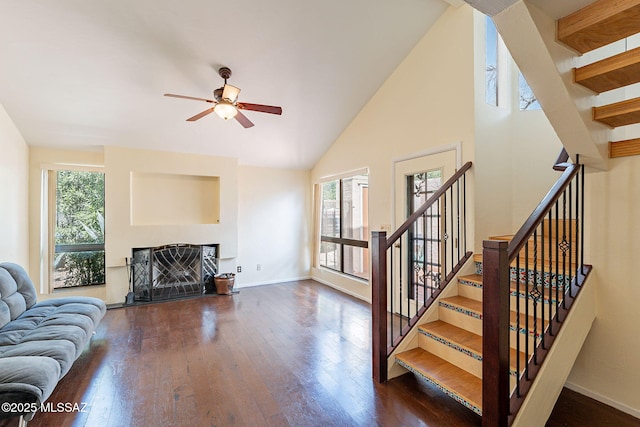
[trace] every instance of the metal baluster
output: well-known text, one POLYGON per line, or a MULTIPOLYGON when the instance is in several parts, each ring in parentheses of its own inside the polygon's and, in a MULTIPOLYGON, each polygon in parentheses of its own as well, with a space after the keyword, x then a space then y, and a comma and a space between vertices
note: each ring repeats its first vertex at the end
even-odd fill
MULTIPOLYGON (((439 280, 436 279, 434 268, 435 267, 434 262, 434 252, 433 243, 435 243, 436 251, 439 251, 440 245, 440 237, 438 232, 433 241, 430 245, 429 257, 430 261, 429 262, 430 274, 432 282, 436 280, 435 284, 440 287, 439 280)), ((439 217, 435 217, 433 215, 433 207, 438 205, 436 204, 440 202, 435 202, 437 203, 430 207, 431 211, 431 218, 429 226, 430 232, 432 234, 434 217, 435 218, 437 226, 439 223, 439 217)))
POLYGON ((387 347, 390 347, 393 342, 394 338, 394 315, 395 307, 394 303, 395 287, 394 254, 393 247, 391 247, 390 250, 387 250, 390 260, 389 259, 390 271, 390 285, 388 288, 390 291, 390 331, 389 338, 390 342, 387 342, 387 347))
POLYGON ((457 180, 456 183, 456 206, 457 228, 456 242, 457 252, 457 261, 459 261, 461 257, 460 254, 460 245, 461 247, 460 238, 460 197, 459 180, 457 180))
POLYGON ((520 334, 521 327, 520 314, 521 312, 520 307, 521 303, 520 282, 520 255, 518 254, 516 258, 516 271, 518 272, 516 275, 516 335, 516 355, 517 353, 516 367, 517 373, 516 378, 516 382, 517 394, 519 398, 521 396, 520 391, 520 374, 521 370, 520 363, 520 355, 521 351, 520 334))
POLYGON ((441 265, 441 271, 440 273, 446 277, 447 253, 447 242, 448 238, 447 233, 447 207, 446 209, 447 202, 446 191, 443 195, 443 210, 441 218, 443 219, 443 229, 444 235, 442 236, 443 240, 443 248, 441 252, 443 258, 440 263, 441 265))
MULTIPOLYGON (((451 234, 450 238, 451 258, 451 268, 453 271, 454 261, 454 246, 455 242, 454 233, 454 204, 453 191, 453 187, 450 187, 450 220, 451 234)), ((445 277, 448 275, 445 269, 445 277)))
POLYGON ((569 295, 573 298, 573 293, 571 283, 574 272, 572 265, 572 261, 573 259, 572 255, 573 249, 572 243, 574 231, 574 228, 572 220, 572 216, 573 200, 572 194, 573 180, 568 187, 569 209, 569 238, 568 243, 569 251, 568 249, 569 257, 569 295))
MULTIPOLYGON (((556 243, 555 247, 556 257, 555 267, 556 281, 556 302, 555 300, 556 315, 559 321, 559 313, 558 311, 560 299, 559 296, 559 289, 562 285, 560 282, 561 277, 560 272, 560 268, 559 264, 560 260, 559 246, 560 242, 559 237, 559 201, 555 201, 555 233, 556 243)), ((564 281, 564 278, 561 279, 564 281)))
POLYGON ((463 220, 464 234, 463 238, 464 246, 464 253, 466 254, 467 251, 466 238, 467 229, 466 218, 466 173, 462 175, 463 183, 463 220))
MULTIPOLYGON (((529 276, 529 249, 526 243, 524 247, 525 251, 525 291, 526 289, 525 298, 525 353, 528 360, 529 356, 529 302, 528 304, 529 293, 528 291, 530 283, 529 276)), ((529 371, 527 366, 526 373, 526 379, 529 380, 529 371)), ((519 329, 517 336, 520 337, 522 332, 519 329)))
POLYGON ((545 268, 545 244, 544 223, 544 219, 541 223, 541 283, 540 311, 541 313, 541 344, 543 349, 545 349, 544 333, 545 313, 544 306, 545 300, 545 287, 546 283, 545 268))
POLYGON ((562 264, 562 286, 563 304, 563 308, 567 309, 566 308, 566 300, 565 296, 566 290, 566 241, 567 243, 566 236, 566 199, 567 193, 565 189, 562 196, 563 200, 563 214, 562 227, 563 239, 561 244, 563 245, 561 248, 563 252, 562 259, 563 257, 562 264))
MULTIPOLYGON (((581 269, 584 265, 584 208, 584 193, 585 189, 584 176, 585 178, 584 169, 584 165, 580 165, 580 179, 582 184, 581 187, 581 210, 582 214, 581 216, 583 219, 582 221, 583 223, 580 229, 581 238, 580 245, 581 263, 580 261, 581 269)), ((579 156, 576 157, 579 159, 579 156)))
POLYGON ((427 251, 427 244, 430 238, 427 232, 427 213, 426 211, 422 218, 422 232, 424 241, 423 242, 423 247, 422 262, 423 266, 422 270, 423 278, 423 300, 422 302, 423 306, 426 305, 427 295, 427 259, 426 255, 427 251))
POLYGON ((538 285, 538 273, 537 269, 538 247, 537 235, 538 233, 537 228, 534 230, 533 237, 534 246, 533 250, 534 254, 533 259, 533 282, 532 293, 530 296, 533 303, 533 326, 534 348, 533 347, 534 355, 534 364, 538 365, 537 356, 537 339, 538 321, 537 314, 538 294, 539 290, 538 285))
POLYGON ((548 301, 548 308, 549 330, 549 334, 553 336, 553 331, 552 327, 553 323, 551 322, 552 318, 553 294, 552 296, 553 276, 553 247, 552 243, 554 239, 553 240, 552 223, 552 214, 551 209, 548 214, 548 221, 549 243, 549 278, 548 301))

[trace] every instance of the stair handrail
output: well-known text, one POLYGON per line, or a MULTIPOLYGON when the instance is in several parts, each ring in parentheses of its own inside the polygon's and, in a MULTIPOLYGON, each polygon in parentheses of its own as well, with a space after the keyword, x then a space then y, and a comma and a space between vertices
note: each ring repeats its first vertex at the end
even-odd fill
POLYGON ((483 243, 483 372, 482 427, 507 426, 512 424, 567 314, 591 270, 591 266, 584 263, 584 168, 576 157, 576 163, 564 163, 565 170, 510 242, 485 239, 483 243), (520 355, 516 362, 516 387, 512 395, 510 388, 510 299, 513 294, 515 299, 516 315, 515 337, 516 354, 520 354, 522 346, 526 346, 524 369, 520 365, 520 355), (529 306, 533 303, 533 331, 530 327, 529 306), (536 306, 540 304, 541 321, 536 320, 536 306), (530 239, 533 243, 533 261, 529 257, 530 239), (569 242, 566 241, 566 227, 569 223, 569 242), (513 280, 516 284, 515 292, 509 286, 513 280), (561 228, 563 233, 563 241, 558 243, 561 228), (526 308, 521 322, 521 305, 526 308), (545 256, 545 244, 548 249, 548 264, 545 256), (559 253, 562 260, 562 271, 559 267, 559 253), (571 235, 575 232, 575 250, 571 235), (545 311, 548 311, 548 321, 545 325, 545 311), (528 347, 532 335, 534 344, 528 347), (559 205, 564 209, 561 217, 559 205), (571 262, 575 251, 575 264, 571 262), (556 244, 553 245, 554 228, 556 244), (566 211, 567 205, 569 213, 567 218, 566 211), (566 261, 568 251, 568 269, 566 261), (522 253, 524 260, 521 264, 522 253))
MULTIPOLYGON (((470 257, 473 253, 467 250, 466 235, 467 231, 466 218, 466 172, 472 167, 472 162, 467 162, 437 190, 392 234, 387 239, 385 231, 373 231, 371 245, 372 326, 373 378, 379 382, 386 382, 387 376, 388 358, 398 346, 436 298, 470 257), (393 247, 401 247, 401 237, 422 218, 433 212, 434 205, 439 208, 444 205, 445 229, 447 214, 452 216, 455 208, 457 213, 457 232, 458 242, 456 249, 458 259, 454 261, 453 244, 445 242, 444 251, 451 250, 452 255, 451 264, 447 266, 445 254, 442 271, 438 271, 437 286, 429 289, 429 297, 426 299, 426 282, 424 285, 422 305, 418 307, 416 298, 415 314, 407 318, 405 327, 401 324, 398 337, 394 337, 393 318, 391 318, 391 343, 389 340, 387 310, 387 292, 391 294, 391 305, 393 305, 393 247), (389 285, 387 265, 391 264, 390 275, 391 281, 389 285), (453 191, 455 185, 457 190, 455 205, 453 191), (461 180, 463 195, 459 194, 461 180), (450 211, 446 212, 447 206, 451 207, 450 211), (447 191, 450 195, 447 204, 447 191), (444 204, 438 201, 444 198, 444 204), (460 226, 462 216, 462 231, 460 226), (391 260, 388 264, 388 256, 391 260)), ((426 260, 423 260, 423 275, 425 272, 426 260)), ((402 271, 400 271, 400 287, 402 287, 402 271)), ((426 245, 426 231, 423 245, 426 245)), ((454 232, 449 237, 453 240, 454 232)), ((402 309, 399 317, 403 316, 402 309)))

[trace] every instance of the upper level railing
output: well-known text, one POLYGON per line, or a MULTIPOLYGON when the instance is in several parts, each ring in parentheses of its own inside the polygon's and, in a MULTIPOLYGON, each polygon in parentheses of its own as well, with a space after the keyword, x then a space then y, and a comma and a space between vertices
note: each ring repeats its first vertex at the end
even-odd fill
POLYGON ((564 172, 511 241, 486 240, 483 244, 483 396, 482 400, 483 426, 506 426, 512 423, 530 387, 591 267, 584 264, 584 165, 563 163, 564 172), (515 386, 510 386, 510 377, 515 377, 515 386), (516 360, 510 360, 513 354, 516 360))
POLYGON ((472 254, 467 248, 466 173, 473 165, 469 161, 449 179, 388 238, 385 232, 372 232, 372 267, 373 363, 373 376, 379 383, 387 380, 387 359, 448 283, 472 254))

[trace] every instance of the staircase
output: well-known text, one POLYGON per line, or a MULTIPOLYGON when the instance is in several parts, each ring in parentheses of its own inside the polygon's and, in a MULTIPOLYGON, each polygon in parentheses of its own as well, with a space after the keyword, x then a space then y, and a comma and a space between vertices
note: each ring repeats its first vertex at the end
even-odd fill
POLYGON ((387 239, 385 232, 372 232, 373 377, 380 382, 411 371, 482 417, 483 426, 542 425, 550 413, 595 318, 595 293, 592 286, 584 286, 591 267, 584 264, 583 256, 584 186, 584 166, 564 163, 565 171, 515 235, 495 236, 483 242, 483 253, 474 255, 456 248, 456 242, 466 239, 465 215, 455 220, 454 212, 464 213, 464 173, 471 166, 469 162, 387 239), (429 296, 419 301, 411 290, 420 274, 420 269, 403 268, 404 260, 421 257, 407 256, 414 250, 405 234, 410 230, 421 230, 435 233, 442 244, 431 254, 424 246, 419 247, 422 259, 438 258, 446 273, 429 282, 429 296), (442 206, 442 227, 425 227, 432 206, 442 206), (461 207, 452 210, 452 200, 461 207), (454 191, 461 182, 462 191, 454 191))
MULTIPOLYGON (((557 21, 557 40, 582 54, 592 51, 628 37, 640 32, 640 2, 636 0, 615 1, 611 0, 599 0, 557 21)), ((640 46, 577 68, 573 69, 574 82, 583 86, 598 94, 630 86, 640 81, 640 46)), ((614 128, 640 123, 640 98, 636 97, 608 104, 593 106, 592 111, 593 120, 614 128)), ((609 141, 609 158, 640 154, 640 137, 626 140, 609 141)))
MULTIPOLYGON (((438 319, 419 325, 418 347, 395 354, 395 361, 406 369, 416 374, 477 414, 482 415, 482 321, 483 317, 482 296, 483 292, 482 273, 482 255, 476 254, 473 258, 476 271, 472 274, 457 276, 457 295, 441 298, 438 302, 438 319)), ((517 377, 521 377, 537 343, 539 343, 540 331, 547 329, 549 322, 549 313, 555 316, 556 295, 563 295, 561 291, 556 292, 555 281, 549 281, 548 275, 539 270, 541 277, 546 276, 541 284, 545 289, 540 300, 545 311, 540 310, 540 303, 536 308, 532 301, 525 302, 525 295, 530 292, 532 285, 527 286, 514 280, 510 282, 510 377, 510 389, 515 389, 517 377), (520 352, 515 346, 520 341, 520 352), (521 350, 526 348, 527 352, 521 350)), ((533 264, 540 260, 528 255, 526 265, 517 266, 513 262, 510 268, 510 277, 515 278, 533 271, 533 264)), ((501 240, 510 241, 514 235, 492 236, 491 240, 501 240)), ((530 238, 529 246, 534 246, 534 241, 530 238)), ((553 255, 551 260, 555 262, 557 256, 553 255)), ((556 245, 555 239, 551 239, 552 245, 556 245)), ((559 282, 567 282, 559 278, 559 282)))

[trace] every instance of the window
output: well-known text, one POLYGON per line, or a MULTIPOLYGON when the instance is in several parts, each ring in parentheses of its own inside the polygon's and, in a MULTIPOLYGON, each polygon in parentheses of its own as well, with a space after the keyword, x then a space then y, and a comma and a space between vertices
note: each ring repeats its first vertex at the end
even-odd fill
POLYGON ((320 245, 320 265, 337 271, 362 278, 368 279, 369 271, 368 238, 368 175, 356 175, 350 177, 323 182, 319 185, 321 202, 320 245))
MULTIPOLYGON (((486 77, 485 82, 485 100, 488 105, 495 106, 502 106, 506 104, 506 100, 515 90, 515 76, 508 73, 504 73, 500 74, 500 70, 505 68, 505 61, 500 59, 505 56, 510 57, 503 43, 492 19, 488 16, 485 16, 485 73, 486 77), (500 93, 499 87, 507 87, 506 91, 504 90, 500 93)), ((541 108, 531 88, 526 81, 522 73, 518 72, 518 102, 520 111, 533 110, 540 110, 541 108)), ((508 62, 513 63, 512 59, 508 59, 508 62)))
POLYGON ((50 200, 51 206, 50 229, 51 277, 54 289, 105 283, 104 218, 104 173, 95 171, 65 170, 49 170, 50 200))
POLYGON ((498 35, 497 30, 492 20, 488 15, 485 19, 486 25, 485 65, 486 71, 486 94, 485 99, 487 104, 494 106, 498 106, 498 35))
POLYGON ((532 110, 540 110, 541 107, 529 85, 522 74, 523 73, 519 73, 519 107, 521 111, 532 110))

